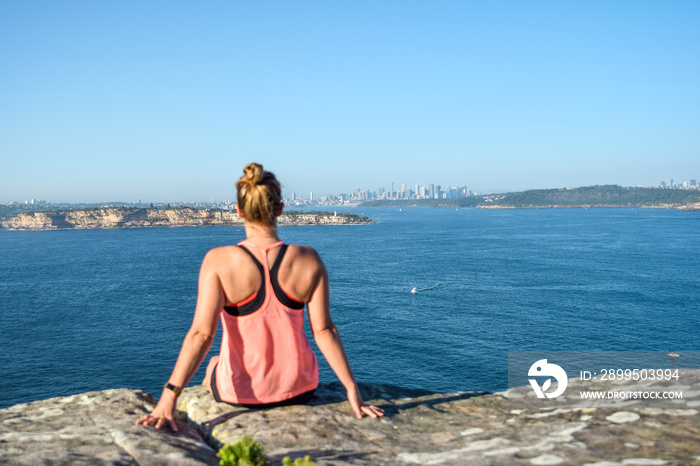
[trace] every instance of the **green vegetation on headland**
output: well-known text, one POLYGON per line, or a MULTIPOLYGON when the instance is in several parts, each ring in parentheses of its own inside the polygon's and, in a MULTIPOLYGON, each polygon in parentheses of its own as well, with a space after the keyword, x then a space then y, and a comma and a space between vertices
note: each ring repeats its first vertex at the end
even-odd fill
MULTIPOLYGON (((243 220, 232 210, 198 208, 188 207, 157 208, 115 207, 67 209, 60 210, 20 213, 8 219, 0 219, 0 228, 28 230, 131 228, 199 226, 243 226, 243 220)), ((285 211, 278 219, 278 225, 326 225, 367 224, 376 223, 367 217, 346 213, 285 211)))
POLYGON ((434 207, 470 207, 493 208, 543 208, 566 207, 634 207, 686 209, 693 210, 700 209, 700 191, 695 190, 652 188, 624 187, 613 185, 573 188, 529 190, 530 191, 449 199, 374 200, 360 204, 361 207, 415 206, 434 207))

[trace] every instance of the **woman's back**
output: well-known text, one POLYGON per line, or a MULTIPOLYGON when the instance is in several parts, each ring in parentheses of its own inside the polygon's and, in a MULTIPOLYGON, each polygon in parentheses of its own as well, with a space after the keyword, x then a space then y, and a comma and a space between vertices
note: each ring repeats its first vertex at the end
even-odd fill
MULTIPOLYGON (((266 252, 267 260, 263 259, 264 249, 278 242, 275 241, 260 241, 250 240, 246 242, 258 247, 247 247, 250 254, 238 246, 225 246, 214 249, 208 253, 205 263, 213 269, 219 279, 224 296, 223 300, 226 306, 233 306, 248 299, 260 289, 264 279, 257 265, 250 255, 251 253, 260 264, 267 262, 269 270, 275 264, 282 247, 275 247, 266 252)), ((293 300, 304 303, 310 300, 324 270, 323 264, 315 250, 309 247, 294 245, 288 245, 283 257, 278 266, 277 280, 282 291, 293 300)))
MULTIPOLYGON (((280 403, 312 392, 318 385, 318 368, 316 359, 304 332, 304 303, 285 292, 280 285, 277 278, 284 263, 285 273, 293 273, 295 263, 303 262, 304 258, 296 250, 290 260, 286 260, 288 248, 282 241, 278 241, 262 247, 251 241, 244 241, 236 247, 245 254, 263 279, 256 290, 242 301, 224 306, 221 315, 223 329, 220 356, 211 381, 211 389, 216 400, 231 403, 259 404, 280 403)), ((225 266, 223 271, 231 274, 231 284, 235 285, 239 278, 247 285, 256 284, 258 280, 251 280, 250 265, 229 249, 221 254, 225 257, 230 253, 241 268, 237 271, 225 266)), ((292 276, 288 283, 299 283, 292 276)))

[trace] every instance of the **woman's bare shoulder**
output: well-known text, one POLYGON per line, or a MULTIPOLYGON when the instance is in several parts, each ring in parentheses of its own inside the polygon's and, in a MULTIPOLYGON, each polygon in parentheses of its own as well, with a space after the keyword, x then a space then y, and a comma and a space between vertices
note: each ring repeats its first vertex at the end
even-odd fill
POLYGON ((314 248, 307 246, 293 244, 289 244, 286 254, 290 260, 305 266, 312 266, 321 267, 323 266, 323 262, 319 254, 314 248))
POLYGON ((222 246, 214 248, 208 251, 203 260, 203 266, 210 266, 215 267, 221 264, 226 264, 241 257, 242 257, 243 251, 238 247, 234 245, 229 245, 227 246, 222 246))
POLYGON ((288 244, 288 254, 295 255, 302 257, 309 257, 318 258, 320 261, 320 256, 316 250, 310 246, 306 246, 294 244, 288 244))

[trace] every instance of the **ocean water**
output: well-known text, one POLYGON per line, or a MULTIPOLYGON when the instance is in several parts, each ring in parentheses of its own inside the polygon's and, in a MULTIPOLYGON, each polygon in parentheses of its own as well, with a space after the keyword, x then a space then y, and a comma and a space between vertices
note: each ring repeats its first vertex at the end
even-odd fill
MULTIPOLYGON (((467 390, 497 391, 507 388, 507 351, 700 351, 700 212, 637 209, 571 209, 505 210, 405 208, 345 209, 377 220, 375 225, 282 227, 279 232, 284 241, 314 246, 325 260, 330 276, 332 316, 339 328, 357 380, 440 391, 467 390)), ((143 389, 157 396, 171 371, 194 311, 199 264, 210 248, 243 240, 243 229, 233 227, 24 232, 0 230, 0 407, 79 392, 121 387, 143 389)), ((335 380, 321 356, 321 381, 335 380)), ((192 383, 200 383, 206 362, 192 383)), ((210 355, 218 353, 218 336, 210 355)))

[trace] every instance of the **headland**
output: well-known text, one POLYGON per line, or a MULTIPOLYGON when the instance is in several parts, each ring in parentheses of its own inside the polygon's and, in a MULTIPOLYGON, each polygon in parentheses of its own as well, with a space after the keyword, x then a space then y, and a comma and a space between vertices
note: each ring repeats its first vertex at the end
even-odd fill
MULTIPOLYGON (((25 212, 0 222, 0 228, 22 230, 96 229, 167 227, 222 226, 243 226, 243 220, 232 210, 195 208, 191 207, 161 208, 106 207, 102 208, 75 209, 35 212, 25 212)), ((286 211, 278 219, 279 226, 296 225, 333 225, 370 224, 376 223, 367 217, 345 213, 310 211, 312 212, 286 211)))

